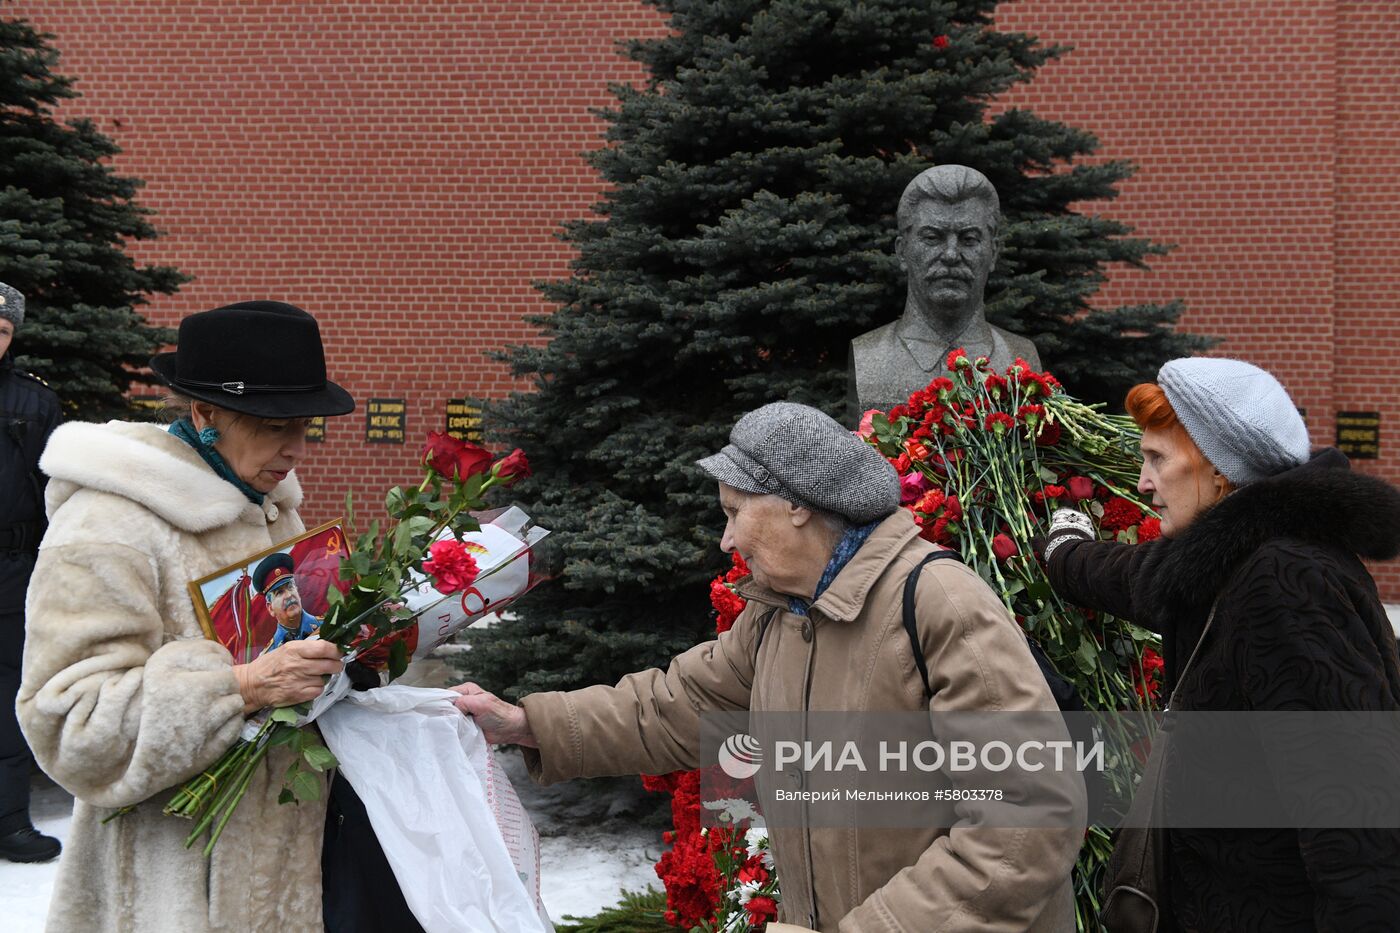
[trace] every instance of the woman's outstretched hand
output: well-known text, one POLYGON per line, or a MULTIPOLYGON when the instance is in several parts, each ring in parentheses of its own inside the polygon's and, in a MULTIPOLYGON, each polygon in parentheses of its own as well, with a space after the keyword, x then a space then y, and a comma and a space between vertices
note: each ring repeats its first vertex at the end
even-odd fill
POLYGON ((495 744, 514 744, 538 748, 538 743, 530 727, 523 708, 503 700, 473 683, 468 682, 449 688, 460 694, 454 703, 461 712, 472 717, 481 729, 488 742, 495 744))

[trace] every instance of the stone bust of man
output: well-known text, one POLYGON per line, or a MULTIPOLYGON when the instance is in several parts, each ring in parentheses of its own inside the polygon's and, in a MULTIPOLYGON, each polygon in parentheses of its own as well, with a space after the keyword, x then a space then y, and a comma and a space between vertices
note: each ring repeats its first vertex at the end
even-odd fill
POLYGON ((905 309, 900 319, 855 338, 851 343, 848 371, 848 405, 854 423, 869 408, 887 410, 943 373, 947 353, 963 346, 971 357, 987 356, 995 370, 1003 370, 1020 357, 1039 369, 1039 357, 1032 341, 989 324, 985 318, 984 289, 999 254, 1000 207, 997 192, 985 175, 966 166, 946 165, 926 170, 912 180, 901 196, 897 211, 898 235, 894 249, 908 281, 905 309))

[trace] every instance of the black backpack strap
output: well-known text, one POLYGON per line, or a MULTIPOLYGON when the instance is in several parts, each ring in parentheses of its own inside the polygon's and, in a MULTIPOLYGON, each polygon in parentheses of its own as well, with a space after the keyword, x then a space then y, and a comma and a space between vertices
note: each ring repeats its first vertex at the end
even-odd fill
POLYGON ((759 652, 767 629, 778 610, 776 607, 768 610, 759 618, 757 635, 755 643, 755 651, 754 658, 756 663, 759 652))
POLYGON ((903 597, 903 625, 908 635, 914 660, 922 679, 926 694, 931 694, 928 668, 918 633, 915 609, 915 595, 919 577, 925 566, 931 562, 940 559, 962 560, 957 552, 944 548, 928 555, 909 574, 905 583, 903 597))

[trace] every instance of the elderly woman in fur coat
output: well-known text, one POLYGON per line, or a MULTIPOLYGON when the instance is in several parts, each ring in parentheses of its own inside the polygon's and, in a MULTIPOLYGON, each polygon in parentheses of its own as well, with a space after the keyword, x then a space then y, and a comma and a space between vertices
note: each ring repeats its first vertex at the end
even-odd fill
POLYGON ((273 748, 210 858, 184 845, 189 824, 160 812, 172 789, 209 766, 237 740, 247 715, 261 708, 307 701, 320 693, 325 676, 340 669, 339 651, 327 641, 293 641, 246 664, 235 664, 227 649, 203 636, 185 584, 301 533, 301 490, 292 471, 304 454, 307 418, 351 412, 355 403, 343 389, 326 379, 320 335, 314 317, 290 305, 256 300, 194 315, 182 321, 177 351, 155 357, 151 368, 172 387, 186 413, 168 430, 147 423, 69 424, 56 431, 43 456, 49 521, 27 598, 28 631, 18 709, 24 731, 43 769, 78 799, 48 918, 50 931, 265 931, 279 933, 322 929, 320 855, 325 805, 278 806, 277 798, 291 753, 273 748), (103 826, 115 809, 137 804, 141 807, 103 826))
MULTIPOLYGON (((1181 359, 1163 365, 1156 384, 1137 385, 1128 395, 1127 410, 1143 429, 1140 489, 1161 515, 1162 538, 1139 546, 1095 541, 1087 517, 1071 510, 1056 512, 1044 554, 1051 582, 1067 599, 1127 618, 1161 633, 1165 647, 1166 686, 1178 711, 1400 711, 1400 668, 1394 632, 1363 559, 1390 559, 1400 552, 1400 492, 1379 479, 1350 471, 1346 457, 1332 447, 1311 452, 1306 426, 1285 390, 1271 375, 1247 363, 1225 359, 1181 359)), ((1400 831, 1389 829, 1171 829, 1166 831, 1167 899, 1160 929, 1233 933, 1330 930, 1393 930, 1400 921, 1400 831)), ((1269 793, 1274 780, 1239 789, 1249 793, 1269 793)))

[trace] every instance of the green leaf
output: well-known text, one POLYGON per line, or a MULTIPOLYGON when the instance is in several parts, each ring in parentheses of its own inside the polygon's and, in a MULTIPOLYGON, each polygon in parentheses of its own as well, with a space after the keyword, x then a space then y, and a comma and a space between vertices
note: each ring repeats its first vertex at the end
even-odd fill
POLYGON ((386 511, 393 517, 398 517, 407 506, 408 502, 403 487, 395 486, 389 489, 386 495, 385 504, 386 511))
POLYGON ((1037 473, 1041 480, 1048 484, 1058 484, 1058 476, 1054 471, 1044 466, 1037 466, 1037 473))
POLYGON ((320 779, 312 772, 300 770, 291 778, 290 788, 297 800, 304 802, 312 802, 317 801, 321 798, 322 790, 320 779))
POLYGON ((395 557, 402 558, 411 556, 411 548, 412 530, 409 522, 403 522, 396 526, 392 538, 392 552, 395 557))
POLYGON ((298 803, 296 797, 290 789, 284 787, 281 791, 278 797, 278 804, 283 805, 290 803, 298 803))
POLYGON ((297 711, 294 707, 283 707, 274 710, 270 717, 273 722, 292 724, 299 718, 297 711))
POLYGON ((338 762, 333 753, 323 745, 313 745, 307 747, 303 752, 303 756, 309 766, 319 772, 337 766, 338 762))
POLYGON ((1090 675, 1097 669, 1098 659, 1098 648, 1092 639, 1086 635, 1082 638, 1078 649, 1075 654, 1075 660, 1081 672, 1086 675, 1090 675))
POLYGON ((423 515, 419 515, 407 519, 405 523, 409 528, 412 535, 416 536, 424 534, 431 530, 437 524, 437 520, 429 516, 423 515))
POLYGON ((276 727, 271 732, 267 744, 272 747, 288 744, 300 731, 294 728, 276 727))
POLYGON ((402 675, 408 666, 407 644, 401 639, 394 642, 390 647, 388 665, 389 679, 393 680, 402 675))
POLYGON ((357 549, 351 553, 348 559, 348 563, 355 576, 362 578, 369 573, 371 562, 371 555, 365 551, 357 549))

